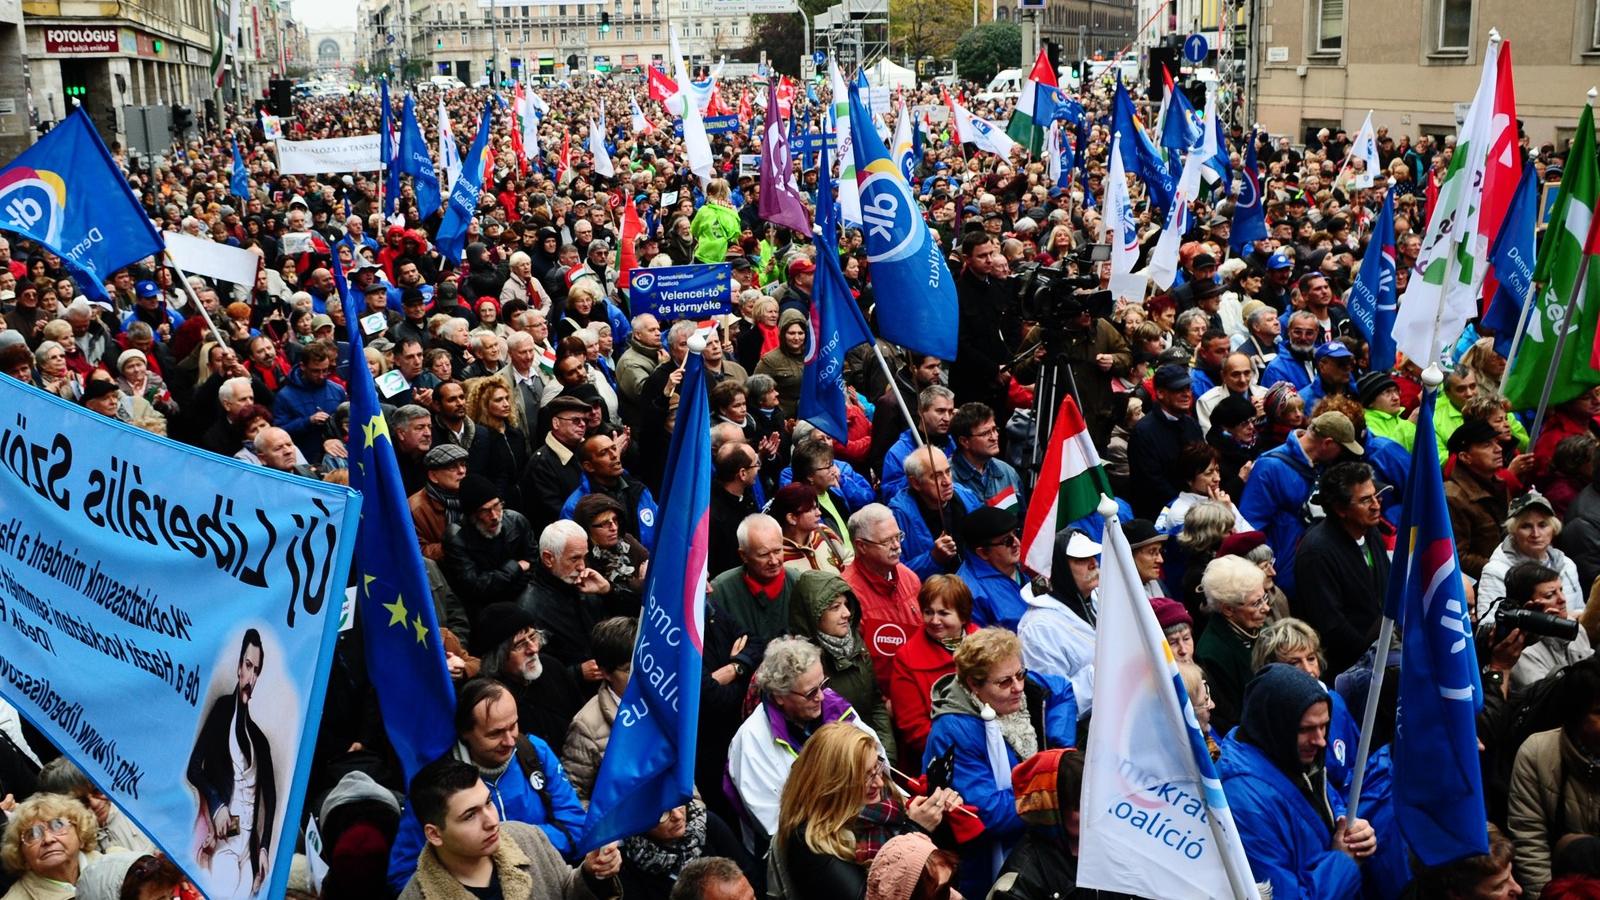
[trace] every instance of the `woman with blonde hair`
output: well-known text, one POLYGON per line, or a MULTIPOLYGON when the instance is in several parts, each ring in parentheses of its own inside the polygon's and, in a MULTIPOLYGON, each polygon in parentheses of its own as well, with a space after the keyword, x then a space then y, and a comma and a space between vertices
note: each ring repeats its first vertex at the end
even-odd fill
POLYGON ((1242 707, 1244 688, 1254 673, 1251 653, 1270 609, 1265 590, 1265 574, 1256 564, 1235 556, 1222 556, 1208 562, 1200 582, 1211 617, 1195 648, 1195 660, 1206 673, 1216 705, 1213 721, 1218 731, 1224 734, 1238 723, 1242 707))
MULTIPOLYGON (((1255 672, 1272 663, 1283 663, 1300 669, 1320 681, 1325 662, 1319 634, 1305 621, 1291 617, 1268 623, 1261 630, 1252 649, 1252 664, 1255 672)), ((1349 786, 1356 747, 1359 741, 1359 726, 1339 692, 1329 691, 1330 709, 1325 764, 1329 785, 1343 791, 1349 786)))
POLYGON ((961 797, 947 787, 903 803, 871 737, 849 724, 834 722, 820 728, 804 746, 791 769, 781 796, 777 831, 773 843, 790 900, 857 900, 866 896, 868 867, 882 846, 893 837, 918 831, 933 832, 948 811, 961 804, 961 797))
POLYGON ((509 384, 496 376, 486 376, 466 381, 467 414, 479 427, 468 450, 468 471, 483 475, 494 483, 506 506, 515 509, 520 509, 520 494, 516 481, 528 462, 528 452, 516 404, 512 402, 509 384))
POLYGON ((705 202, 695 213, 691 222, 690 231, 695 241, 694 260, 701 263, 720 263, 725 261, 742 231, 739 217, 731 202, 731 189, 726 179, 714 178, 706 185, 705 202))
POLYGON ((20 803, 9 812, 5 829, 0 841, 0 861, 7 872, 20 877, 4 896, 3 900, 65 900, 76 896, 76 887, 84 866, 96 858, 97 822, 87 806, 73 797, 51 793, 38 793, 20 803))

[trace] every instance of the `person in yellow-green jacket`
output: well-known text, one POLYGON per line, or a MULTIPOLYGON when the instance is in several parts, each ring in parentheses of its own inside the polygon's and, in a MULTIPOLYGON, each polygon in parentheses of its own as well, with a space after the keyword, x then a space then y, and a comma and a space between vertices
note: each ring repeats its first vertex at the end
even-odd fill
POLYGON ((695 213, 691 223, 691 233, 696 241, 694 260, 700 263, 719 263, 726 260, 729 246, 740 237, 743 228, 730 200, 730 188, 726 179, 716 178, 710 181, 705 190, 706 203, 695 213))
MULTIPOLYGON (((1443 389, 1444 397, 1448 402, 1437 404, 1434 424, 1438 442, 1441 466, 1449 456, 1445 448, 1451 434, 1462 424, 1466 408, 1480 394, 1476 375, 1470 370, 1459 367, 1447 374, 1443 389)), ((1529 436, 1519 420, 1507 413, 1506 420, 1519 451, 1526 451, 1529 444, 1529 436)))
POLYGON ((1400 444, 1408 453, 1412 452, 1415 441, 1416 429, 1415 423, 1404 418, 1404 407, 1397 382, 1389 373, 1375 371, 1364 374, 1357 382, 1357 396, 1365 411, 1365 420, 1370 433, 1392 440, 1400 444))

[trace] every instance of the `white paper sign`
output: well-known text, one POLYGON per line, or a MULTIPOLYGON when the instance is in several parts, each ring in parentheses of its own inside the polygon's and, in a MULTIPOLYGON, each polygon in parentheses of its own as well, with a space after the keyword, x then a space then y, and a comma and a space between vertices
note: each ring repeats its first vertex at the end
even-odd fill
POLYGON ((307 141, 277 140, 278 167, 280 174, 323 174, 382 170, 379 135, 375 134, 307 141))

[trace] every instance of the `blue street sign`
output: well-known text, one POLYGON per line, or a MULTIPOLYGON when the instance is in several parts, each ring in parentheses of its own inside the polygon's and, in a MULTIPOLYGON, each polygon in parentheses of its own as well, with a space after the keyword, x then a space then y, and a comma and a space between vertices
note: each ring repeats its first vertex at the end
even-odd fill
POLYGON ((817 50, 813 52, 812 57, 814 64, 819 69, 825 65, 827 57, 825 51, 817 50))
POLYGON ((1186 38, 1183 44, 1183 55, 1185 60, 1191 63, 1197 64, 1204 62, 1209 52, 1209 46, 1205 37, 1198 33, 1193 33, 1186 38))

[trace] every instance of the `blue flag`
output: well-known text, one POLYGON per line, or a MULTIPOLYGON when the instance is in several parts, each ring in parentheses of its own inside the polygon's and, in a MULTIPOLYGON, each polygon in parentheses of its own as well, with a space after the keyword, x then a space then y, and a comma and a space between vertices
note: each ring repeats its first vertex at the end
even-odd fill
POLYGON ((1215 130, 1216 146, 1216 153, 1205 165, 1218 174, 1222 181, 1222 193, 1225 194, 1231 191, 1233 176, 1229 151, 1226 136, 1222 126, 1220 114, 1212 126, 1215 130))
MULTIPOLYGON (((810 331, 797 414, 800 419, 809 422, 830 436, 844 437, 847 433, 846 410, 843 376, 845 354, 855 347, 873 340, 871 332, 843 276, 837 251, 837 221, 833 214, 833 203, 818 208, 817 268, 812 289, 812 308, 808 317, 810 331)), ((824 148, 818 183, 819 196, 831 196, 833 189, 831 167, 824 148)))
POLYGON ((1158 149, 1138 124, 1132 100, 1119 76, 1114 97, 1112 131, 1122 138, 1123 158, 1128 171, 1133 173, 1145 183, 1151 208, 1170 208, 1176 189, 1178 173, 1165 164, 1158 149))
MULTIPOLYGON (((348 442, 350 486, 363 495, 355 562, 358 620, 361 626, 367 667, 373 674, 385 730, 402 766, 407 784, 418 769, 446 753, 456 740, 453 720, 455 701, 429 585, 415 536, 407 526, 409 508, 390 435, 368 367, 360 364, 349 366, 350 434, 348 442)), ((350 322, 361 316, 361 306, 350 295, 341 266, 333 266, 335 281, 350 322)), ((364 359, 360 329, 349 329, 352 359, 364 359)))
POLYGON ((33 239, 61 257, 87 298, 111 303, 103 285, 117 270, 151 255, 161 256, 165 245, 129 188, 83 108, 78 108, 0 171, 0 228, 33 239))
POLYGON ((488 139, 493 106, 487 101, 481 116, 479 129, 464 161, 461 175, 452 187, 441 224, 437 233, 436 242, 440 252, 445 258, 458 265, 462 262, 468 227, 475 214, 482 189, 483 173, 483 157, 488 139))
POLYGON ((380 123, 380 159, 386 171, 386 178, 383 205, 383 211, 386 218, 394 215, 400 190, 400 169, 395 164, 395 150, 393 136, 393 117, 387 78, 380 81, 381 100, 380 123))
POLYGON ((1246 145, 1241 182, 1236 197, 1229 242, 1230 250, 1237 255, 1243 256, 1249 254, 1252 243, 1269 237, 1265 223, 1255 137, 1253 132, 1246 145))
POLYGON ((644 589, 644 601, 632 662, 633 675, 625 688, 591 796, 578 853, 585 853, 623 837, 642 833, 655 825, 661 813, 687 802, 693 792, 700 696, 708 547, 711 470, 708 391, 700 354, 692 351, 685 362, 677 421, 686 424, 673 430, 667 461, 658 531, 678 538, 657 544, 644 589))
POLYGON ((1433 418, 1438 389, 1423 390, 1421 414, 1417 417, 1417 445, 1411 451, 1411 469, 1393 567, 1384 614, 1394 617, 1400 626, 1405 654, 1400 663, 1400 704, 1393 746, 1395 813, 1408 846, 1426 866, 1436 866, 1471 855, 1489 853, 1488 830, 1478 758, 1477 713, 1483 705, 1483 686, 1478 677, 1478 654, 1472 638, 1472 624, 1445 497, 1433 418))
POLYGON ((403 106, 401 130, 396 170, 411 177, 420 217, 426 219, 441 207, 440 185, 427 144, 415 115, 413 95, 407 94, 403 106))
POLYGON ((230 190, 233 195, 245 199, 249 198, 248 174, 235 137, 232 141, 232 169, 230 183, 230 190))
POLYGON ((869 272, 877 301, 877 319, 881 336, 890 342, 946 360, 956 359, 959 318, 954 280, 908 183, 890 158, 857 87, 849 88, 850 126, 864 225, 864 241, 870 264, 869 272))
POLYGON ((1370 344, 1370 364, 1373 371, 1388 371, 1394 367, 1396 360, 1396 344, 1392 333, 1397 310, 1397 263, 1394 228, 1393 189, 1386 192, 1381 212, 1370 237, 1357 278, 1352 285, 1347 305, 1350 317, 1370 344))
POLYGON ((1169 99, 1159 145, 1172 154, 1180 155, 1199 146, 1203 140, 1202 127, 1198 114, 1186 95, 1180 90, 1173 88, 1169 90, 1169 99))
POLYGON ((924 136, 920 121, 913 111, 912 128, 912 153, 913 167, 920 164, 924 158, 924 136))
POLYGON ((1509 357, 1516 332, 1520 324, 1524 305, 1531 296, 1533 263, 1535 259, 1536 214, 1538 205, 1539 181, 1531 162, 1524 171, 1490 254, 1491 269, 1485 283, 1495 285, 1482 324, 1495 330, 1494 348, 1502 357, 1509 357))

